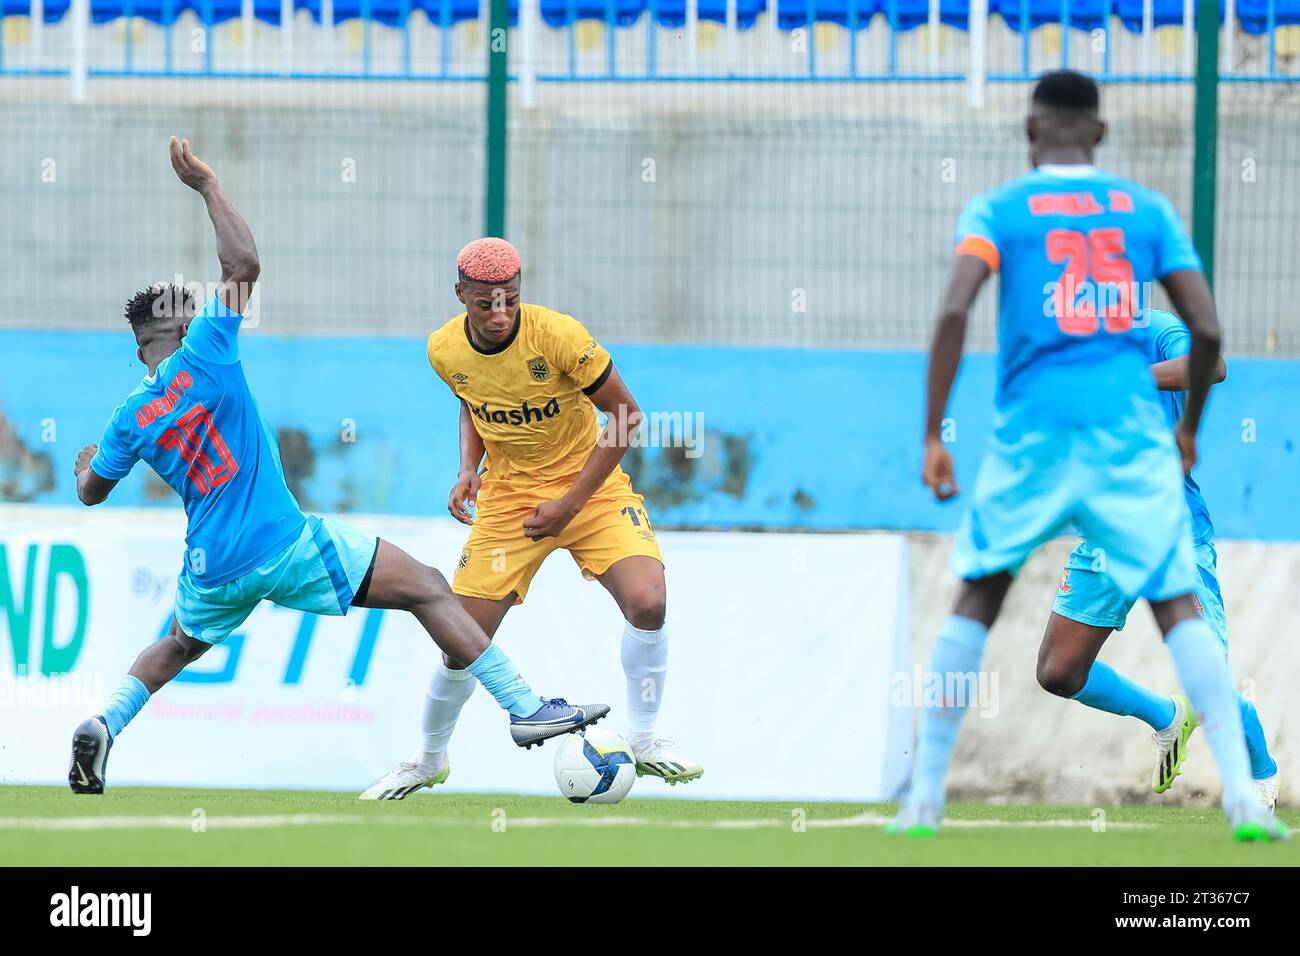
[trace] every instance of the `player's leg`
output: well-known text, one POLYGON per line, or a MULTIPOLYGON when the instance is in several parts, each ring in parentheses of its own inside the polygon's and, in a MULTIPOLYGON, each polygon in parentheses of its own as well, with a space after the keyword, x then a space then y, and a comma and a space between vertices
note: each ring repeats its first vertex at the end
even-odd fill
POLYGON ((617 470, 588 502, 559 538, 560 546, 568 549, 586 578, 598 580, 613 597, 624 619, 621 637, 620 658, 625 673, 628 714, 628 741, 636 758, 638 775, 659 777, 674 785, 702 777, 704 767, 675 750, 675 742, 655 735, 657 720, 663 699, 668 655, 667 633, 665 628, 666 590, 663 559, 643 498, 634 492, 625 474, 617 470))
POLYGON ((121 731, 140 711, 151 695, 171 680, 189 663, 201 656, 211 646, 222 642, 245 621, 260 599, 262 591, 259 568, 238 579, 216 587, 205 587, 195 584, 185 572, 178 577, 175 612, 167 634, 140 654, 101 712, 86 719, 74 731, 69 777, 70 788, 77 793, 102 793, 105 785, 108 754, 121 731))
MULTIPOLYGON (((1061 603, 1060 595, 1050 617, 1040 649, 1037 674, 1040 685, 1050 692, 1079 702, 1089 707, 1117 715, 1137 717, 1152 728, 1155 750, 1151 785, 1157 793, 1167 791, 1180 772, 1189 739, 1198 724, 1186 697, 1157 694, 1129 679, 1095 658, 1113 628, 1086 623, 1070 618, 1069 613, 1080 613, 1075 606, 1061 603)), ((1081 576, 1076 574, 1072 578, 1070 597, 1083 593, 1081 576)), ((1097 614, 1105 616, 1105 605, 1097 605, 1090 620, 1098 620, 1097 614)))
MULTIPOLYGON (((444 654, 429 685, 422 710, 420 742, 412 759, 398 764, 361 795, 361 799, 403 799, 415 790, 445 782, 450 772, 448 746, 462 710, 479 682, 466 668, 466 662, 455 660, 444 654)), ((498 601, 457 596, 457 600, 489 639, 493 638, 508 609, 516 602, 514 592, 498 601)))
POLYGON ((1002 572, 984 577, 962 581, 952 612, 941 626, 927 665, 927 679, 943 682, 944 700, 937 706, 926 706, 921 709, 912 782, 898 816, 887 828, 887 832, 918 836, 934 836, 943 817, 945 797, 945 781, 959 729, 966 710, 977 701, 977 694, 967 694, 967 689, 978 686, 980 669, 989 628, 996 619, 1012 581, 1011 573, 1002 572))
MULTIPOLYGON (((484 516, 481 511, 459 560, 451 589, 458 604, 490 641, 510 607, 521 602, 536 571, 555 546, 553 541, 531 542, 520 532, 525 513, 484 516)), ((422 710, 420 743, 412 760, 400 762, 359 796, 363 799, 402 799, 418 789, 446 781, 450 767, 447 748, 461 712, 479 682, 462 656, 445 652, 426 693, 422 710)))
POLYGON ((1176 672, 1214 754, 1223 787, 1223 804, 1238 839, 1284 839, 1285 829, 1256 801, 1240 715, 1223 646, 1198 610, 1193 595, 1199 581, 1179 461, 1170 433, 1163 422, 1152 422, 1095 432, 1089 439, 1098 457, 1111 463, 1091 476, 1094 482, 1080 509, 1079 524, 1090 544, 1105 555, 1105 573, 1122 596, 1148 598, 1175 666, 1176 672))
MULTIPOLYGON (((1265 733, 1255 704, 1237 690, 1236 697, 1241 719, 1257 797, 1262 804, 1271 810, 1275 808, 1278 791, 1278 767, 1269 750, 1265 733)), ((1211 627, 1226 657, 1228 651, 1228 639, 1226 611, 1217 576, 1217 555, 1213 542, 1207 542, 1195 547, 1198 576, 1197 586, 1194 593, 1200 614, 1211 627)))
MULTIPOLYGON (((371 552, 369 568, 351 602, 357 606, 406 610, 418 620, 443 653, 461 661, 469 661, 465 669, 477 679, 509 715, 511 736, 519 746, 528 748, 560 734, 572 732, 600 719, 609 709, 604 705, 573 706, 560 699, 544 699, 533 690, 506 653, 492 642, 461 605, 440 573, 388 542, 362 535, 341 522, 325 519, 319 525, 329 537, 344 564, 343 552, 362 549, 360 539, 367 539, 371 552)), ((329 571, 327 547, 319 549, 329 571)))
POLYGON ((620 657, 625 674, 626 688, 628 741, 635 755, 638 776, 656 776, 674 785, 696 779, 703 775, 703 766, 673 749, 674 742, 655 733, 665 687, 668 658, 668 645, 665 627, 666 589, 663 564, 655 558, 644 555, 634 555, 618 560, 597 578, 615 600, 624 618, 620 657))
POLYGON ((1012 431, 1004 438, 996 433, 981 464, 971 496, 973 501, 954 540, 950 564, 961 584, 952 612, 943 622, 929 658, 927 680, 940 682, 946 692, 940 706, 923 706, 923 702, 913 702, 921 709, 912 784, 897 817, 887 828, 887 832, 914 835, 934 835, 943 816, 946 775, 962 718, 973 701, 967 691, 978 686, 987 632, 998 615, 1015 573, 1037 546, 1055 535, 1064 526, 1076 499, 1069 473, 1068 438, 1048 433, 1012 431))
POLYGON ((1182 686, 1193 706, 1218 765, 1223 791, 1223 804, 1236 838, 1243 841, 1285 840, 1286 830, 1256 798, 1239 710, 1227 661, 1210 627, 1199 614, 1190 592, 1176 597, 1152 600, 1151 605, 1182 686))
POLYGON ((124 728, 138 713, 150 696, 171 680, 189 663, 201 656, 211 645, 187 637, 173 617, 168 634, 141 653, 101 711, 83 721, 74 732, 69 780, 70 788, 76 793, 102 793, 105 787, 107 758, 113 743, 124 728))

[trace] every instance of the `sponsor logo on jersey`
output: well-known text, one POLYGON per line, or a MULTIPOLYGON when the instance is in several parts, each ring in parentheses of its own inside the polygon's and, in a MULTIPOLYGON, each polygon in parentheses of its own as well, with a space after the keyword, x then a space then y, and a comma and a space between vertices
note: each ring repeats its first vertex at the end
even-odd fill
POLYGON ((1063 572, 1060 584, 1059 589, 1062 594, 1067 594, 1071 591, 1071 587, 1069 583, 1069 569, 1065 569, 1063 572))
POLYGON ((468 567, 471 556, 471 550, 467 545, 462 551, 457 564, 457 570, 464 570, 468 567))
POLYGON ((458 373, 453 373, 452 378, 458 385, 465 385, 469 382, 468 376, 463 373, 457 372, 458 373))
POLYGON ((516 408, 504 409, 491 409, 486 402, 476 406, 470 406, 472 414, 485 423, 523 425, 538 422, 555 417, 560 411, 559 399, 553 398, 540 407, 532 405, 526 401, 516 408))

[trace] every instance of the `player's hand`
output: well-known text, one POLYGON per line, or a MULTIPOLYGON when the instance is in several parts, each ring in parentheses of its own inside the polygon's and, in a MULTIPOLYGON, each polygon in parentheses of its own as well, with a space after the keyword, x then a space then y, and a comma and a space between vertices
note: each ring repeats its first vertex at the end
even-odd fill
POLYGON ((1186 429, 1181 421, 1175 429, 1175 436, 1181 457, 1184 474, 1189 474, 1196 463, 1197 457, 1196 434, 1186 429))
POLYGON ((543 501, 536 506, 534 514, 523 522, 524 535, 532 541, 559 535, 578 513, 578 509, 565 499, 543 501))
POLYGON ((958 495, 960 490, 955 480, 953 459, 946 447, 939 439, 927 438, 925 447, 922 478, 924 483, 932 492, 938 501, 946 501, 958 495))
POLYGON ((90 467, 90 463, 98 450, 98 445, 95 443, 89 443, 82 449, 77 458, 75 468, 75 473, 78 477, 86 470, 90 467))
POLYGON ((462 523, 468 525, 472 525, 474 520, 470 510, 476 506, 476 501, 481 485, 481 479, 477 471, 471 471, 461 475, 450 492, 447 507, 452 516, 462 523))
POLYGON ((173 167, 181 181, 191 188, 201 193, 208 189, 219 186, 215 172, 192 152, 187 139, 178 141, 177 137, 172 136, 170 140, 170 154, 173 167))

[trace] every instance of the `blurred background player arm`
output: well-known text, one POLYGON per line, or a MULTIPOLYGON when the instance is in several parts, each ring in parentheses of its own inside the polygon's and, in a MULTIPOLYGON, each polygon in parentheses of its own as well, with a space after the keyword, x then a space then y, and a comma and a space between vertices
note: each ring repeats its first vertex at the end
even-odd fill
POLYGON ((1186 397, 1183 417, 1175 431, 1185 472, 1189 472, 1196 461, 1196 434, 1209 390, 1219 366, 1221 334, 1212 294, 1203 273, 1198 269, 1187 268, 1170 272, 1160 279, 1178 316, 1187 324, 1192 336, 1192 345, 1187 359, 1186 380, 1186 397))
MULTIPOLYGON (((1151 369, 1159 389, 1163 391, 1185 391, 1187 387, 1187 372, 1189 356, 1185 354, 1174 358, 1167 359, 1152 365, 1151 369)), ((1218 384, 1226 379, 1227 369, 1224 359, 1220 354, 1211 384, 1218 384)))
POLYGON ((482 438, 475 427, 468 407, 462 400, 459 421, 460 449, 460 463, 457 480, 449 495, 448 510, 461 523, 469 525, 473 523, 473 517, 469 509, 474 508, 481 485, 479 471, 486 449, 482 438))
POLYGON ((942 440, 942 424, 947 404, 962 355, 969 311, 980 289, 993 270, 986 255, 967 253, 959 245, 959 252, 952 267, 941 307, 937 318, 929 356, 927 384, 928 393, 923 471, 923 480, 938 500, 948 500, 960 493, 955 478, 952 458, 942 440))
POLYGON ((242 316, 260 273, 260 262, 251 230, 222 191, 217 177, 213 170, 193 153, 187 140, 178 141, 174 135, 170 141, 170 154, 173 167, 179 179, 203 197, 216 234, 217 252, 221 268, 221 277, 216 296, 231 313, 242 316))
MULTIPOLYGON (((1159 389, 1163 391, 1186 391, 1188 357, 1191 341, 1191 335, 1186 325, 1176 316, 1163 310, 1151 310, 1148 314, 1152 333, 1154 337, 1151 357, 1155 360, 1150 367, 1159 389)), ((1225 380, 1227 372, 1226 364, 1220 355, 1212 384, 1217 384, 1225 380)))
POLYGON ((558 535, 579 512, 589 499, 619 464, 626 453, 642 419, 641 410, 612 363, 604 376, 604 381, 588 395, 597 408, 606 414, 608 419, 604 430, 570 490, 560 499, 541 502, 533 515, 524 521, 524 534, 532 540, 558 535))

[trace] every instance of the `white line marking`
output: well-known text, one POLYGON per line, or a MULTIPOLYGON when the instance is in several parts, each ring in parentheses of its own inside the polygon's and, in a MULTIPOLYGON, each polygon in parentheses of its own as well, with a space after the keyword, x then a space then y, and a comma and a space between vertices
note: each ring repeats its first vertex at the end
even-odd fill
MULTIPOLYGON (((199 819, 204 829, 254 829, 357 825, 478 828, 492 818, 339 814, 297 814, 291 815, 161 816, 7 817, 0 817, 0 830, 83 831, 145 829, 192 829, 199 819)), ((791 825, 787 819, 668 820, 662 818, 627 816, 515 817, 505 816, 506 828, 611 828, 638 827, 668 829, 740 830, 783 829, 791 825)), ((1093 827, 1092 819, 1012 820, 993 818, 972 820, 945 820, 943 829, 1083 829, 1093 827)), ((807 828, 882 828, 891 818, 866 813, 850 817, 806 820, 807 828)), ((1156 824, 1136 822, 1105 822, 1106 829, 1152 829, 1156 824)))

